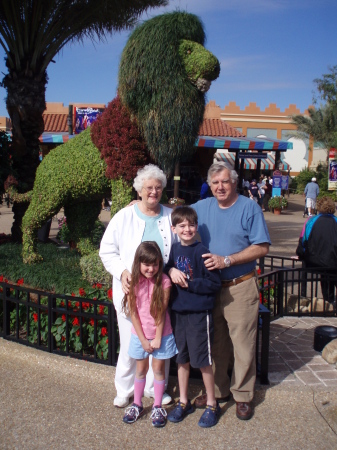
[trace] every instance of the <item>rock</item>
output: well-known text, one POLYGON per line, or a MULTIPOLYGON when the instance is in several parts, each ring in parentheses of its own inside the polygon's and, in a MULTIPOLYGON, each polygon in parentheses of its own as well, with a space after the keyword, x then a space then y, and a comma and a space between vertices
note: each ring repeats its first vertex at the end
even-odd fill
MULTIPOLYGON (((333 311, 333 305, 328 302, 326 302, 323 299, 314 297, 313 299, 312 310, 314 312, 320 312, 324 311, 324 306, 325 308, 325 311, 333 311), (324 305, 325 302, 325 306, 324 305)), ((311 304, 309 304, 308 306, 310 313, 311 311, 311 304)))
POLYGON ((337 363, 337 339, 333 339, 335 340, 330 341, 324 348, 322 352, 322 356, 324 360, 328 362, 329 364, 333 364, 337 363))

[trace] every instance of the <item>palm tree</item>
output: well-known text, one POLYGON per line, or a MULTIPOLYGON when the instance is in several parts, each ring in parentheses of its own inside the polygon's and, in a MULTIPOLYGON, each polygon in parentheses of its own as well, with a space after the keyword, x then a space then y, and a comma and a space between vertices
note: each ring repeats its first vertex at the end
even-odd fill
POLYGON ((322 142, 327 149, 337 146, 337 109, 335 105, 327 104, 318 109, 310 108, 308 110, 309 116, 296 115, 292 116, 292 123, 297 125, 297 132, 292 135, 301 139, 306 139, 311 135, 315 141, 322 142))
MULTIPOLYGON (((326 149, 333 147, 337 147, 337 65, 329 67, 329 74, 323 74, 321 78, 313 79, 316 85, 317 93, 313 99, 314 104, 318 104, 319 100, 323 102, 319 109, 311 108, 308 109, 309 116, 296 115, 292 116, 292 123, 297 125, 297 132, 292 133, 293 136, 302 139, 307 139, 310 135, 315 141, 323 143, 326 149)), ((327 156, 328 159, 328 151, 327 156)))
MULTIPOLYGON (((20 191, 25 192, 32 189, 38 163, 39 137, 44 132, 44 125, 42 115, 46 107, 45 100, 45 91, 48 78, 46 69, 55 56, 67 43, 84 39, 85 37, 103 39, 109 34, 133 26, 136 20, 146 9, 167 4, 166 0, 16 0, 0 0, 0 44, 6 52, 5 60, 8 71, 1 83, 7 91, 6 104, 12 123, 12 138, 14 166, 19 176, 20 191)), ((21 220, 26 209, 26 205, 15 203, 13 208, 15 220, 12 230, 13 240, 21 240, 21 220)))

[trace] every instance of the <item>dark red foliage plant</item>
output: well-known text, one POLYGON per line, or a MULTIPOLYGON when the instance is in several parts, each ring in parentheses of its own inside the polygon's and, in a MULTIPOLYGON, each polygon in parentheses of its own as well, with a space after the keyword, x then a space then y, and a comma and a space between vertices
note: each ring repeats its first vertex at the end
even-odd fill
POLYGON ((106 173, 106 177, 110 179, 115 179, 122 178, 126 181, 130 181, 134 179, 139 168, 144 166, 149 160, 146 144, 139 131, 136 120, 131 120, 129 110, 122 105, 118 96, 108 104, 108 106, 99 118, 91 125, 91 138, 93 143, 100 151, 107 165, 106 173))

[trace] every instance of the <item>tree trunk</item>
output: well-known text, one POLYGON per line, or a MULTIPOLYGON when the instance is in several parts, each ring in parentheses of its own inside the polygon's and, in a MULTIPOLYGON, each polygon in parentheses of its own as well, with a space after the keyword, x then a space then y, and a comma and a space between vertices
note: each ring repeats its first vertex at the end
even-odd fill
MULTIPOLYGON (((11 72, 3 79, 3 85, 7 90, 6 106, 12 122, 12 139, 13 167, 18 175, 18 192, 23 193, 27 192, 33 189, 36 170, 39 163, 39 138, 44 130, 44 124, 42 114, 46 108, 45 99, 45 92, 47 81, 47 75, 45 71, 42 76, 34 78, 31 76, 18 76, 15 72, 11 72)), ((15 202, 13 206, 14 218, 14 222, 12 228, 12 239, 16 242, 22 242, 21 221, 28 207, 28 203, 19 203, 15 202)))

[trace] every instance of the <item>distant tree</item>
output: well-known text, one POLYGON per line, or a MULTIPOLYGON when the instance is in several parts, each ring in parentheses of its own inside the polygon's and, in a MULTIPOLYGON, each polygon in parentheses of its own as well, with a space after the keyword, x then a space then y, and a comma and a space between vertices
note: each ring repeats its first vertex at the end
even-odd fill
POLYGON ((295 133, 295 137, 302 138, 307 138, 309 134, 316 141, 322 142, 326 148, 337 147, 337 66, 329 67, 330 73, 326 74, 323 74, 322 78, 318 78, 314 80, 318 93, 319 94, 314 96, 313 102, 317 105, 319 101, 323 102, 319 108, 309 108, 308 110, 309 116, 296 115, 292 116, 292 120, 295 125, 297 125, 297 133, 295 133))
MULTIPOLYGON (((118 2, 109 0, 0 0, 0 44, 6 52, 5 60, 8 71, 2 81, 2 85, 7 91, 6 106, 12 122, 13 144, 13 161, 18 173, 21 193, 32 189, 38 163, 39 137, 44 129, 42 114, 46 107, 45 100, 45 92, 47 81, 47 67, 59 51, 69 42, 82 41, 85 37, 102 39, 112 32, 131 27, 139 15, 149 8, 167 4, 167 0, 125 0, 118 2)), ((15 222, 12 231, 12 236, 16 241, 21 239, 20 223, 27 205, 14 205, 15 222)))
POLYGON ((126 107, 122 105, 119 97, 116 97, 108 106, 100 117, 91 125, 91 138, 93 143, 100 151, 107 165, 106 174, 106 178, 113 179, 123 178, 126 182, 131 182, 136 175, 138 169, 144 165, 148 159, 147 149, 145 141, 141 136, 135 118, 133 122, 130 117, 130 113, 126 107))

